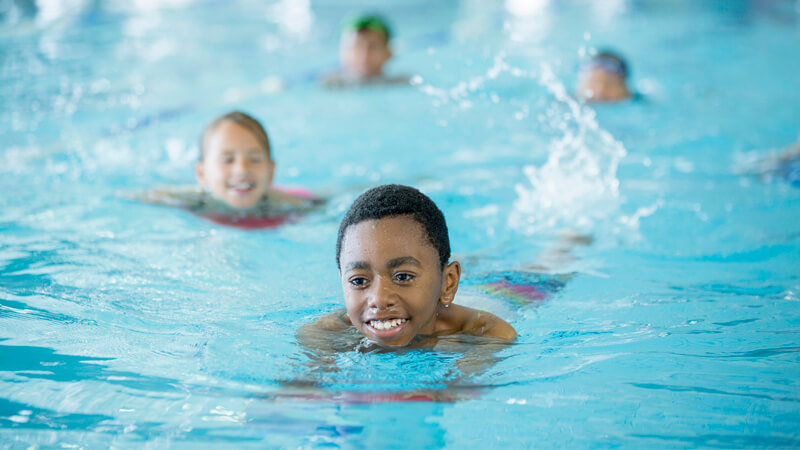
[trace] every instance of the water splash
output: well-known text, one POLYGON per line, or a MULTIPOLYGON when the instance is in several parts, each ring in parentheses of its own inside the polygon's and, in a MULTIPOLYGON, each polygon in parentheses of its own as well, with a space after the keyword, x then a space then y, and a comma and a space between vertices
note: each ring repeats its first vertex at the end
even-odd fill
POLYGON ((607 220, 619 210, 619 181, 616 176, 619 160, 626 155, 625 147, 597 124, 593 110, 579 103, 567 93, 565 86, 555 75, 548 64, 542 63, 537 80, 556 98, 544 114, 537 116, 540 123, 548 124, 557 130, 559 135, 552 140, 548 149, 549 156, 543 166, 527 165, 522 169, 528 183, 518 183, 514 187, 518 197, 509 218, 509 226, 527 234, 564 227, 587 231, 593 228, 598 222, 607 220))
MULTIPOLYGON (((526 181, 513 185, 517 198, 514 202, 508 217, 509 226, 526 234, 570 228, 582 231, 591 231, 601 222, 617 228, 620 224, 634 229, 638 224, 637 220, 613 222, 619 211, 619 181, 616 175, 619 162, 626 154, 626 148, 596 122, 594 109, 580 103, 569 94, 548 63, 542 63, 536 70, 525 70, 509 62, 505 53, 501 52, 494 57, 491 65, 484 73, 460 82, 449 88, 435 87, 417 76, 412 82, 418 90, 431 97, 434 107, 450 105, 462 113, 473 106, 485 112, 491 105, 506 101, 515 107, 511 110, 499 110, 508 123, 519 123, 525 128, 522 134, 543 136, 545 140, 550 136, 547 160, 541 167, 530 163, 522 167, 522 174, 526 181), (515 87, 515 95, 502 101, 493 89, 507 86, 499 79, 502 75, 523 81, 523 88, 515 87), (543 87, 544 93, 533 91, 534 98, 522 98, 531 87, 543 87)), ((527 158, 534 153, 531 148, 521 148, 527 158)), ((645 210, 641 216, 653 213, 645 210)))

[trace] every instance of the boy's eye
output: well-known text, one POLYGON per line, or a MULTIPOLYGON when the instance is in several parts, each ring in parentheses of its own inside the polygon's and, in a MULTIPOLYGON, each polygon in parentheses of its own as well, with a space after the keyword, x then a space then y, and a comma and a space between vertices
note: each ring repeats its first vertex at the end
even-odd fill
POLYGON ((403 273, 401 272, 394 275, 395 280, 402 282, 406 282, 411 281, 414 277, 415 276, 409 273, 403 273))
POLYGON ((362 277, 354 277, 349 280, 350 284, 356 287, 364 287, 367 285, 368 281, 366 278, 362 277))
POLYGON ((229 164, 233 163, 234 159, 234 157, 229 155, 225 155, 220 157, 220 160, 222 163, 229 164))

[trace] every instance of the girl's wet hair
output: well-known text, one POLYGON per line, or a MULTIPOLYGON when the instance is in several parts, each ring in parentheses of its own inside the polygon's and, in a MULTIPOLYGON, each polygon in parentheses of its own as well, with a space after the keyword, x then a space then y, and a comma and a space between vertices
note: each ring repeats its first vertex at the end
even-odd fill
POLYGON ((257 119, 243 112, 237 111, 233 111, 215 119, 206 126, 201 134, 199 147, 200 149, 199 160, 202 161, 205 153, 205 143, 208 135, 222 123, 228 121, 232 122, 248 130, 254 136, 261 146, 266 152, 269 159, 272 160, 271 149, 267 132, 257 119))
POLYGON ((342 220, 339 228, 336 249, 336 266, 340 268, 340 257, 344 235, 348 227, 369 220, 376 220, 388 217, 409 216, 423 227, 427 239, 438 253, 442 269, 446 266, 450 256, 450 246, 447 226, 442 212, 431 199, 413 187, 392 184, 379 186, 366 191, 355 200, 342 220))

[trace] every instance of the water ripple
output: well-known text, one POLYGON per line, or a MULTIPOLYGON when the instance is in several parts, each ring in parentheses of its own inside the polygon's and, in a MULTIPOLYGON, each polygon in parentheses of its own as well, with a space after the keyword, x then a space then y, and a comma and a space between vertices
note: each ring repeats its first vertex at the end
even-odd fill
POLYGON ((686 386, 668 385, 645 383, 627 383, 630 385, 644 389, 659 390, 666 390, 674 392, 690 392, 708 394, 712 394, 752 398, 766 400, 774 401, 793 402, 800 403, 800 398, 792 397, 779 397, 762 394, 747 393, 739 392, 729 392, 716 389, 707 388, 696 386, 686 386))

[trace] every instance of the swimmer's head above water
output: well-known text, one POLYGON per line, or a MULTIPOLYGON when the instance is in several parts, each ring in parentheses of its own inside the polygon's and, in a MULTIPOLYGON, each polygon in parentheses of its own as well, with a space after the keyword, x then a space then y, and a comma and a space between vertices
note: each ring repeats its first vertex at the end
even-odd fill
POLYGON ((453 304, 461 274, 461 267, 457 261, 449 262, 450 246, 446 222, 442 213, 432 200, 413 187, 398 185, 384 185, 369 190, 356 199, 341 222, 337 240, 336 255, 346 306, 346 319, 370 340, 384 346, 405 346, 418 336, 433 336, 463 333, 511 340, 517 335, 509 324, 491 314, 453 304))
POLYGON ((614 102, 629 99, 632 95, 627 86, 627 80, 629 73, 628 65, 620 55, 610 51, 601 51, 580 66, 576 96, 588 102, 614 102))
POLYGON ((275 165, 271 155, 270 144, 266 131, 256 119, 245 113, 234 111, 217 118, 207 125, 202 134, 200 142, 200 158, 195 167, 196 177, 201 186, 215 198, 237 209, 245 209, 253 207, 267 195, 273 180, 275 165))
POLYGON ((372 78, 382 76, 385 63, 393 56, 389 44, 391 36, 391 31, 384 19, 375 15, 367 15, 354 18, 348 21, 343 25, 340 40, 340 59, 345 75, 355 78, 372 78))

